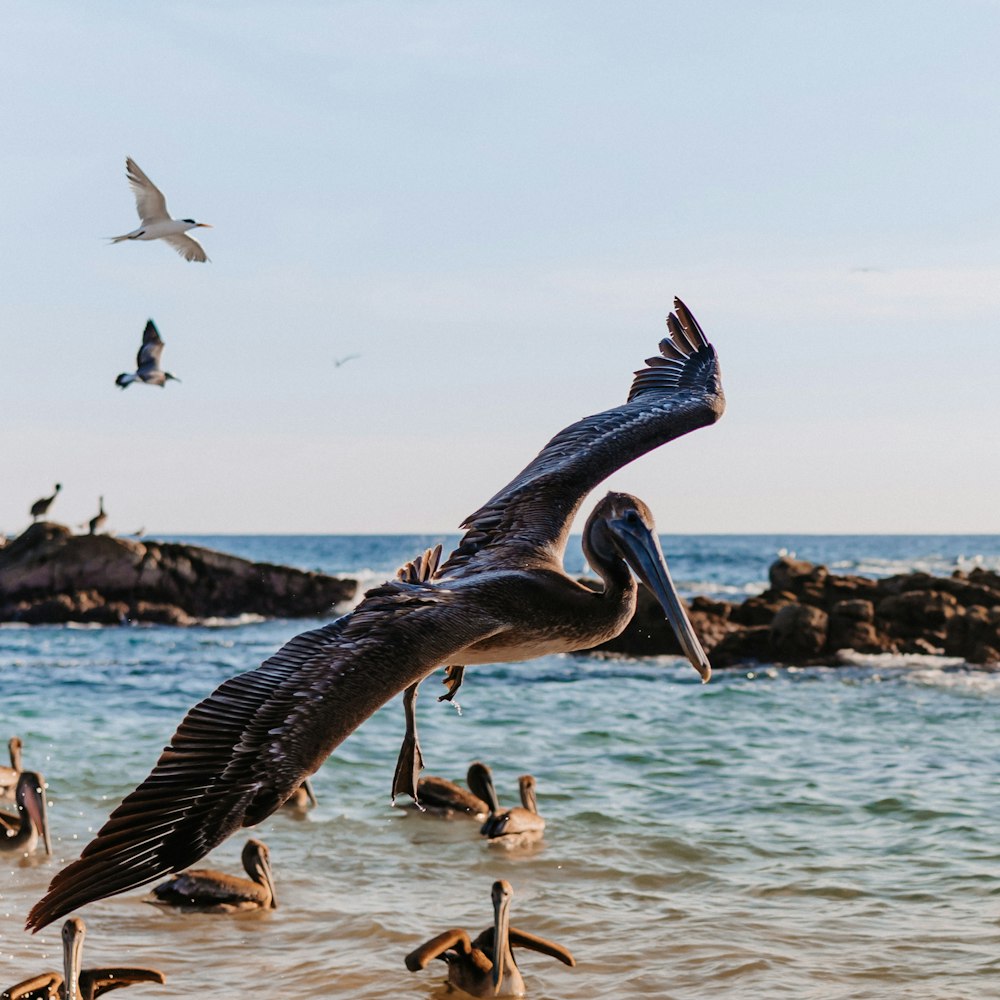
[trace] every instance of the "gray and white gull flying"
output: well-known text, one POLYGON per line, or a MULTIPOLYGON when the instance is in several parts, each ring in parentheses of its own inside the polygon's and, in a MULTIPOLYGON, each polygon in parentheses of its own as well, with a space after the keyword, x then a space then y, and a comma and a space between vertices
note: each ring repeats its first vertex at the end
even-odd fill
POLYGON ((299 634, 257 668, 228 680, 187 713, 148 778, 127 796, 75 862, 60 871, 28 917, 27 926, 35 930, 87 903, 140 886, 192 865, 241 827, 258 823, 275 811, 345 738, 385 703, 439 667, 513 661, 592 647, 621 633, 634 613, 638 576, 659 599, 685 653, 705 681, 711 667, 671 582, 648 506, 631 495, 613 492, 601 499, 587 521, 583 537, 584 554, 605 585, 596 593, 565 573, 562 560, 574 516, 590 491, 622 466, 666 442, 718 420, 725 404, 716 353, 686 307, 677 299, 660 352, 636 373, 626 402, 572 424, 555 436, 523 471, 464 522, 465 535, 447 560, 425 581, 392 580, 369 591, 354 610, 330 624, 299 634))
POLYGON ((144 329, 142 343, 137 354, 137 370, 133 373, 121 373, 116 377, 115 384, 124 389, 134 382, 138 382, 163 387, 168 380, 181 381, 177 377, 161 368, 161 360, 164 344, 152 319, 149 319, 144 329))

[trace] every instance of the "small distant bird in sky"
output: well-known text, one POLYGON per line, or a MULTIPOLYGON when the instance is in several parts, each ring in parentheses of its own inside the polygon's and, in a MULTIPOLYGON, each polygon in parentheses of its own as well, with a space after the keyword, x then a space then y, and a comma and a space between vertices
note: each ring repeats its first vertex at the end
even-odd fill
POLYGON ((129 233, 111 238, 113 243, 129 240, 146 240, 163 239, 188 261, 204 262, 209 259, 202 245, 196 240, 185 234, 187 230, 199 227, 212 228, 209 224, 201 223, 189 218, 177 220, 170 218, 164 195, 152 182, 131 158, 126 158, 127 177, 135 195, 137 211, 141 221, 141 226, 129 233))
POLYGON ((137 371, 133 373, 120 373, 116 379, 116 384, 124 389, 133 382, 138 381, 148 384, 163 387, 167 380, 181 381, 175 376, 161 369, 160 362, 164 344, 152 319, 149 319, 144 330, 142 344, 137 355, 137 371))
POLYGON ((30 509, 30 513, 34 522, 40 517, 44 517, 52 503, 53 503, 61 489, 61 484, 57 483, 51 496, 40 498, 33 503, 30 509))
POLYGON ((360 354, 351 354, 343 357, 334 359, 334 365, 337 369, 351 360, 362 357, 360 354))

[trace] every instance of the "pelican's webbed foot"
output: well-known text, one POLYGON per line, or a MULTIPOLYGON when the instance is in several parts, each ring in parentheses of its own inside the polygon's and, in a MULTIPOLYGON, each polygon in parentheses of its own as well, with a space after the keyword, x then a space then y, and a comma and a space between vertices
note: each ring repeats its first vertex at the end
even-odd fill
POLYGON ((465 665, 450 665, 446 667, 445 676, 441 682, 447 687, 446 693, 438 697, 438 701, 452 701, 462 685, 464 678, 465 665))

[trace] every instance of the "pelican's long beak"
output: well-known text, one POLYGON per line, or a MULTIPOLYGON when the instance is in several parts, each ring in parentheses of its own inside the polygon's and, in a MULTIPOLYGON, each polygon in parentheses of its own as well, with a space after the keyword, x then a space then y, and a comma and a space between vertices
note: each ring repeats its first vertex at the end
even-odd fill
POLYGON ((85 928, 83 921, 79 918, 70 918, 64 925, 62 933, 64 957, 64 979, 66 1000, 79 1000, 79 979, 85 928))
POLYGON ((692 626, 671 578, 658 538, 644 524, 630 523, 623 518, 617 518, 608 523, 622 549, 622 554, 639 579, 649 588, 661 605, 675 633, 683 651, 705 683, 711 677, 711 664, 692 626))
POLYGON ((494 994, 498 993, 503 980, 504 968, 509 947, 509 912, 512 894, 512 890, 509 884, 502 879, 494 883, 492 890, 492 896, 494 908, 494 929, 492 978, 494 994))
POLYGON ((35 829, 42 838, 47 856, 52 854, 49 826, 47 816, 47 805, 45 795, 45 783, 41 775, 36 775, 34 784, 29 787, 29 791, 24 800, 25 807, 35 829))
POLYGON ((262 855, 258 858, 259 869, 262 877, 271 894, 270 909, 276 909, 278 907, 272 869, 270 863, 269 858, 262 855))

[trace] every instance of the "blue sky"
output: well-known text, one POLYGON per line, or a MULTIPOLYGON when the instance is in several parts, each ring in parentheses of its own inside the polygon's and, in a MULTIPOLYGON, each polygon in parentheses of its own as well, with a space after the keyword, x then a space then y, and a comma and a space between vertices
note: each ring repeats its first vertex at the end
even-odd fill
POLYGON ((625 399, 632 372, 655 347, 674 293, 686 300, 719 350, 729 404, 723 421, 645 457, 608 481, 649 501, 662 532, 997 532, 1000 405, 1000 109, 999 6, 983 3, 339 3, 7 4, 0 46, 0 188, 5 226, 0 303, 0 530, 19 530, 32 500, 63 482, 55 517, 82 523, 103 493, 113 529, 167 532, 361 532, 450 530, 516 473, 561 426, 625 399), (171 212, 214 224, 198 233, 213 262, 189 265, 160 243, 105 245, 137 222, 123 168, 130 154, 165 192, 171 212), (163 362, 183 383, 118 391, 113 377, 131 367, 146 318, 154 317, 167 344, 163 362), (362 355, 338 369, 335 357, 362 355))

